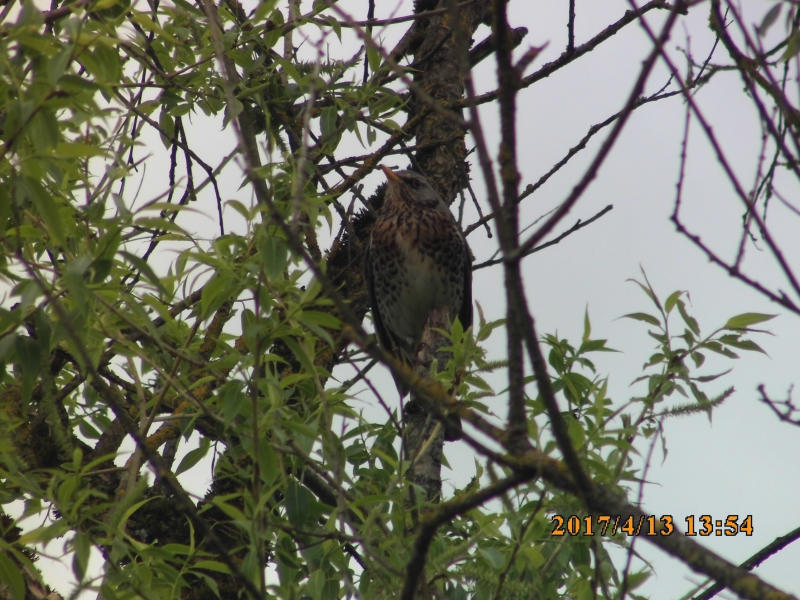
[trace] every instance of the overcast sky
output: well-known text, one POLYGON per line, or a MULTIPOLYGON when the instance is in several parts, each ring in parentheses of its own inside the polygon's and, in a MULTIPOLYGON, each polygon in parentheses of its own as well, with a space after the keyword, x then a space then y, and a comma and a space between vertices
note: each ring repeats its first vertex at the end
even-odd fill
MULTIPOLYGON (((769 409, 758 401, 756 386, 763 382, 774 397, 783 397, 800 375, 800 321, 711 265, 689 241, 678 235, 669 219, 675 197, 685 105, 678 97, 637 109, 598 177, 564 225, 592 215, 611 202, 615 210, 596 223, 557 246, 527 259, 525 273, 531 307, 541 332, 558 331, 575 340, 580 335, 582 310, 588 305, 595 333, 623 354, 604 355, 598 363, 610 376, 610 395, 620 402, 633 395, 628 387, 655 346, 641 323, 617 318, 626 313, 650 309, 643 294, 625 279, 639 277, 642 266, 662 299, 677 289, 691 292, 691 310, 705 332, 712 331, 732 315, 750 311, 782 315, 767 325, 775 335, 757 340, 770 356, 744 355, 730 375, 716 382, 718 391, 735 385, 736 394, 713 415, 713 422, 702 416, 665 422, 669 453, 664 463, 658 450, 648 476, 643 508, 652 514, 672 514, 682 526, 687 515, 753 515, 754 535, 704 539, 702 543, 737 564, 773 540, 800 525, 799 487, 793 460, 800 450, 800 430, 778 422, 769 409)), ((635 24, 570 67, 520 93, 520 166, 525 184, 536 180, 588 131, 589 127, 620 110, 650 45, 641 28, 635 24)), ((743 209, 698 127, 692 125, 684 196, 686 225, 727 259, 735 255, 743 209)), ((738 73, 723 73, 695 96, 737 173, 748 189, 752 184, 760 147, 760 129, 754 108, 743 93, 738 73)), ((540 61, 556 59, 566 45, 566 11, 563 2, 512 2, 512 25, 529 27, 528 44, 550 43, 540 61)), ((658 599, 682 597, 700 578, 641 539, 636 548, 655 564, 657 575, 638 591, 658 599)), ((575 164, 556 175, 525 207, 530 219, 565 199, 603 138, 601 133, 575 164)), ((685 63, 675 46, 685 47, 689 35, 694 56, 705 58, 715 42, 708 27, 708 4, 703 4, 677 27, 668 46, 678 66, 685 63)), ((576 43, 584 42, 631 6, 625 1, 577 0, 576 43)), ((800 545, 796 544, 767 561, 756 573, 788 592, 800 595, 800 545)), ((793 266, 800 267, 800 220, 773 204, 769 223, 793 266)), ((763 282, 787 288, 761 244, 749 247, 745 267, 763 282)), ((759 22, 773 2, 747 1, 742 5, 747 23, 759 22)), ((477 296, 499 284, 498 274, 481 271, 476 277, 477 296)), ((660 65, 650 79, 646 90, 652 94, 668 81, 666 70, 660 65)), ((493 87, 492 65, 488 62, 478 67, 481 88, 493 87)), ((788 197, 796 199, 798 188, 785 177, 779 179, 788 197)), ((711 62, 731 63, 720 47, 711 62)), ((703 370, 707 373, 720 372, 718 360, 703 370)), ((662 20, 650 12, 649 21, 657 25, 662 20)), ((482 111, 490 119, 494 111, 482 111)))
MULTIPOLYGON (((558 245, 524 260, 526 288, 539 333, 556 333, 578 343, 587 306, 596 338, 604 338, 621 353, 597 356, 600 374, 610 376, 609 395, 619 404, 642 392, 642 387, 629 387, 656 346, 643 324, 618 318, 627 313, 652 310, 645 295, 627 279, 641 277, 641 267, 662 299, 678 289, 691 293, 690 311, 707 333, 734 315, 748 311, 781 315, 766 325, 775 335, 757 339, 769 356, 745 354, 731 373, 709 389, 718 392, 733 385, 737 393, 709 419, 703 415, 666 421, 667 458, 657 449, 647 480, 643 509, 658 516, 669 513, 682 528, 686 515, 753 515, 754 535, 703 539, 702 543, 737 564, 776 538, 800 525, 799 487, 794 457, 800 453, 800 430, 780 423, 758 399, 756 386, 763 383, 774 397, 783 397, 800 375, 800 318, 788 314, 709 263, 689 241, 677 234, 669 219, 675 197, 685 106, 678 97, 637 109, 599 175, 558 231, 613 204, 613 211, 558 245)), ((621 109, 651 45, 640 27, 634 23, 586 57, 519 93, 519 164, 523 186, 538 179, 588 132, 589 127, 621 109)), ((727 259, 735 253, 743 209, 698 127, 692 127, 684 195, 686 224, 727 259)), ((737 173, 751 187, 761 142, 758 120, 737 73, 721 73, 696 96, 737 173)), ((510 24, 530 30, 519 52, 531 45, 549 44, 528 72, 559 56, 566 46, 567 1, 511 0, 510 24)), ((575 159, 522 205, 522 224, 528 224, 564 200, 608 133, 606 129, 575 159)), ((636 548, 656 567, 656 576, 637 591, 657 599, 678 599, 702 579, 640 539, 636 548)), ((622 16, 631 6, 624 0, 577 0, 576 41, 579 45, 622 16)), ((685 47, 688 35, 696 57, 707 57, 714 40, 708 26, 708 4, 703 4, 677 26, 668 47, 679 66, 686 63, 675 47, 685 47)), ((188 140, 209 165, 232 149, 234 142, 229 132, 221 131, 222 120, 193 115, 188 140)), ((786 591, 800 596, 800 543, 769 559, 756 573, 786 591)), ((504 316, 501 270, 489 268, 474 273, 474 297, 491 319, 504 316)), ((800 268, 800 221, 775 203, 768 221, 789 260, 800 268)), ((165 185, 167 161, 157 136, 147 135, 153 149, 138 203, 158 194, 165 185)), ((467 446, 460 442, 445 446, 453 471, 444 471, 445 493, 471 479, 475 470, 467 446)), ((786 287, 762 244, 749 245, 745 266, 767 284, 786 287)), ((468 237, 478 263, 492 255, 497 244, 479 228, 468 237)), ((233 165, 225 171, 223 197, 251 201, 246 191, 238 191, 242 173, 233 165)), ((480 92, 495 88, 494 60, 486 60, 474 70, 480 92)), ((488 104, 480 110, 491 149, 497 148, 497 110, 488 104)), ((409 14, 411 1, 378 0, 376 17, 409 14)), ((741 6, 748 23, 758 22, 773 2, 748 0, 741 6)), ((217 217, 182 222, 203 237, 212 237, 217 217)), ((666 69, 659 64, 648 82, 647 93, 655 92, 669 80, 666 69)), ((195 493, 204 494, 210 474, 208 464, 194 470, 195 493)), ((499 332, 488 343, 491 357, 503 357, 505 341, 499 332)), ((384 373, 374 377, 390 400, 397 402, 390 378, 384 373)), ((341 1, 358 18, 366 17, 366 1, 341 1)), ((701 374, 717 373, 731 365, 710 357, 701 374)), ((358 405, 379 420, 386 417, 363 394, 358 405)), ((388 47, 401 36, 405 25, 381 34, 388 47)), ((365 152, 355 141, 345 140, 338 154, 365 152)), ((786 197, 797 198, 798 186, 780 178, 786 197)), ((478 168, 473 165, 473 185, 482 199, 483 182, 478 168)), ((729 63, 723 49, 718 47, 713 63, 729 63)), ((502 398, 491 405, 500 417, 506 416, 502 398)), ((345 36, 345 56, 351 55, 356 42, 345 36)), ((52 582, 63 581, 66 572, 49 571, 52 582)), ((365 183, 367 193, 381 180, 376 174, 365 183)), ((657 27, 664 16, 652 12, 647 20, 657 27)), ((341 47, 332 38, 329 51, 334 58, 341 47)), ((386 162, 405 168, 406 160, 394 158, 386 162)), ((465 223, 475 218, 474 210, 468 208, 465 223)), ((485 27, 476 35, 476 42, 489 33, 485 27)), ((225 213, 234 223, 235 212, 225 213)))

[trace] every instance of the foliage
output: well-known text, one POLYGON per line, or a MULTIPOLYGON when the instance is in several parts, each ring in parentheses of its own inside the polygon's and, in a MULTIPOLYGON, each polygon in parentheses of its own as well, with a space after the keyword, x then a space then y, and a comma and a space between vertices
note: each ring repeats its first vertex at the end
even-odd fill
MULTIPOLYGON (((263 0, 250 14, 233 1, 223 5, 184 2, 133 4, 120 0, 55 2, 48 12, 29 1, 4 4, 0 40, 0 273, 7 286, 0 314, 0 580, 17 600, 42 582, 33 549, 54 540, 65 543, 79 588, 110 598, 282 598, 397 597, 426 526, 441 510, 405 477, 416 460, 403 452, 397 415, 388 410, 385 423, 368 421, 354 409, 357 383, 378 351, 359 327, 366 312, 358 262, 371 213, 341 206, 339 198, 389 151, 378 143, 410 136, 400 117, 411 116, 410 96, 400 87, 388 52, 369 41, 366 52, 336 60, 320 57, 326 40, 340 36, 347 19, 324 1, 302 16, 273 0, 263 0), (135 189, 152 149, 143 143, 147 131, 157 133, 169 157, 169 184, 143 202, 135 189), (202 136, 188 122, 203 115, 217 126, 242 129, 235 152, 212 165, 204 163, 202 136), (242 189, 259 197, 223 200, 218 181, 237 151, 245 166, 242 189), (320 31, 312 61, 301 61, 289 35, 294 26, 320 31), (221 231, 204 242, 186 221, 194 212, 217 213, 221 231), (365 170, 344 174, 339 146, 349 134, 369 153, 350 163, 365 170), (200 499, 184 490, 211 456, 214 460, 212 488, 200 499), (243 149, 254 134, 262 135, 265 164, 251 164, 243 149), (341 227, 324 257, 316 238, 341 227), (339 172, 344 183, 327 189, 321 174, 339 172), (247 224, 243 232, 225 224, 235 213, 247 224), (355 364, 361 375, 346 381, 345 364, 355 364), (90 556, 101 556, 103 571, 90 569, 90 556), (180 443, 191 450, 173 465, 180 443)), ((426 557, 424 584, 437 598, 570 598, 613 597, 644 582, 647 572, 631 573, 612 563, 608 546, 629 547, 626 534, 553 536, 553 515, 592 515, 579 496, 535 476, 497 493, 480 494, 512 477, 514 469, 494 458, 502 438, 484 455, 476 455, 474 480, 441 505, 461 506, 434 536, 426 557)), ((656 435, 664 417, 714 409, 725 398, 707 385, 724 374, 698 375, 707 350, 734 359, 738 350, 761 350, 745 336, 768 315, 740 314, 705 338, 678 291, 662 304, 649 284, 641 284, 658 312, 627 315, 650 325, 659 350, 645 364, 647 391, 623 404, 611 399, 590 355, 611 350, 592 336, 588 316, 580 344, 546 334, 550 372, 574 450, 592 481, 623 494, 641 480, 635 441, 656 435), (677 336, 667 326, 676 309, 687 329, 677 336), (666 406, 674 391, 693 400, 688 404, 666 406)), ((489 359, 481 345, 507 322, 481 318, 474 329, 445 332, 453 358, 435 378, 440 391, 452 389, 476 423, 497 423, 491 409, 509 395, 494 392, 485 373, 508 369, 507 361, 489 359)), ((531 375, 525 388, 529 440, 548 457, 561 458, 545 402, 531 375)))

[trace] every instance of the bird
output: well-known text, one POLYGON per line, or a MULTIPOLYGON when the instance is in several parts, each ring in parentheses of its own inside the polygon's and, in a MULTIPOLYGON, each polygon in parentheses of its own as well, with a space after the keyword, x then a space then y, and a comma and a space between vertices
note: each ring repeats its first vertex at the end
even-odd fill
MULTIPOLYGON (((426 321, 433 308, 446 306, 451 324, 457 317, 466 331, 473 322, 471 256, 468 245, 447 205, 423 175, 410 170, 395 171, 385 166, 381 166, 387 180, 385 198, 371 230, 365 256, 365 277, 375 330, 381 347, 406 364, 413 366, 426 321)), ((395 381, 401 400, 410 391, 395 377, 395 381)))

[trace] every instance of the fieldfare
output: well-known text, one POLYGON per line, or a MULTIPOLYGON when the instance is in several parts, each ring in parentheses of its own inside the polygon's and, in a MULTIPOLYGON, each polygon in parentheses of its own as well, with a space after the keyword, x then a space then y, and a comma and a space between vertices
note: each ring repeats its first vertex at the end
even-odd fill
MULTIPOLYGON (((372 228, 365 258, 365 273, 374 326, 381 346, 406 364, 413 365, 428 316, 435 307, 447 307, 451 323, 457 317, 465 329, 473 325, 471 257, 467 244, 446 204, 424 176, 412 171, 395 171, 381 166, 388 180, 384 203, 372 228)), ((399 381, 395 380, 401 399, 409 392, 399 381)))

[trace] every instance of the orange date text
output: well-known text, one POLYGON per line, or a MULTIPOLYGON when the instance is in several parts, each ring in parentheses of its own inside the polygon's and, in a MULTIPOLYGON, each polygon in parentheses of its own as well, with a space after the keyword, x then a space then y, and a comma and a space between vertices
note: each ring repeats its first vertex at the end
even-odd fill
POLYGON ((697 518, 694 514, 686 517, 686 536, 694 536, 698 535, 703 536, 734 536, 738 534, 743 533, 748 536, 753 536, 753 520, 752 515, 747 515, 740 521, 739 515, 728 515, 723 519, 715 519, 708 515, 703 515, 697 518))
POLYGON ((605 536, 613 536, 620 532, 631 536, 667 536, 676 531, 672 515, 664 515, 660 517, 643 515, 638 517, 631 516, 589 515, 580 517, 576 515, 564 516, 556 514, 550 518, 554 526, 551 536, 579 536, 577 535, 590 536, 598 535, 605 536))

